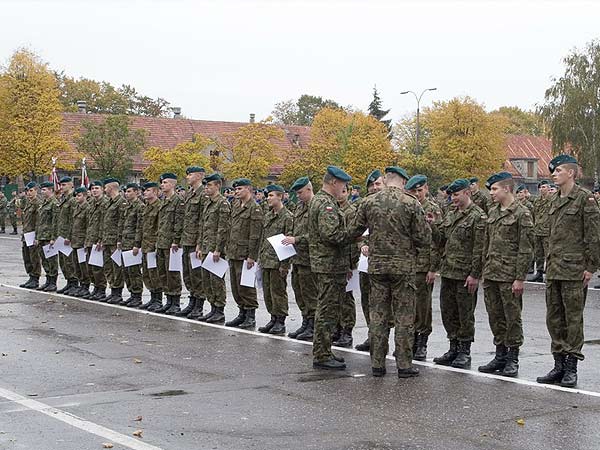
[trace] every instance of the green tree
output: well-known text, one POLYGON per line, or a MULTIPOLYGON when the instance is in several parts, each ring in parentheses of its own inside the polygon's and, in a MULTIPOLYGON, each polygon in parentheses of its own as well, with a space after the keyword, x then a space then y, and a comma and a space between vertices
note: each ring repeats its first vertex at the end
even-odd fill
POLYGON ((130 119, 126 116, 120 115, 108 116, 101 122, 86 120, 82 121, 82 131, 76 139, 76 145, 79 151, 90 158, 91 172, 99 176, 116 176, 126 180, 132 167, 134 157, 141 154, 146 145, 145 130, 131 130, 130 125, 130 119))
POLYGON ((544 134, 543 123, 541 116, 534 111, 527 111, 515 106, 513 107, 509 107, 503 106, 494 111, 490 114, 497 116, 506 122, 504 130, 505 134, 522 135, 529 135, 540 136, 544 134))
POLYGON ((391 138, 391 119, 383 120, 386 115, 390 112, 390 109, 386 110, 382 110, 382 102, 376 87, 376 85, 373 89, 373 99, 368 107, 369 114, 384 124, 388 131, 388 134, 391 138))
POLYGON ((545 91, 545 101, 539 110, 546 121, 555 153, 561 153, 566 148, 576 156, 582 166, 585 175, 597 178, 600 173, 600 153, 599 149, 600 115, 600 41, 594 40, 586 45, 583 50, 576 49, 564 58, 565 72, 561 77, 553 79, 553 84, 545 91))
POLYGON ((272 114, 276 123, 286 125, 294 125, 311 126, 315 116, 322 108, 341 109, 341 106, 334 101, 329 99, 324 99, 318 96, 302 94, 297 101, 291 99, 276 104, 272 114))

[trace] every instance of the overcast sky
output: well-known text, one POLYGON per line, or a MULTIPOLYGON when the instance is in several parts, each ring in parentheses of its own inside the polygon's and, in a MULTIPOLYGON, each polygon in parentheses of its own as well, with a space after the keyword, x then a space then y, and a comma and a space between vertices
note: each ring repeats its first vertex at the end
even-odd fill
POLYGON ((246 121, 253 111, 259 120, 269 115, 275 103, 306 93, 325 97, 364 110, 372 99, 372 89, 375 84, 394 121, 415 109, 415 99, 399 92, 435 87, 439 90, 425 94, 422 104, 468 94, 491 109, 504 105, 532 108, 543 100, 543 94, 553 77, 562 74, 562 58, 572 49, 600 36, 600 2, 564 1, 373 1, 125 1, 0 1, 0 59, 5 63, 16 48, 26 46, 40 55, 53 69, 64 70, 68 75, 107 81, 115 85, 129 84, 145 95, 165 98, 174 106, 181 106, 186 117, 211 120, 246 121))

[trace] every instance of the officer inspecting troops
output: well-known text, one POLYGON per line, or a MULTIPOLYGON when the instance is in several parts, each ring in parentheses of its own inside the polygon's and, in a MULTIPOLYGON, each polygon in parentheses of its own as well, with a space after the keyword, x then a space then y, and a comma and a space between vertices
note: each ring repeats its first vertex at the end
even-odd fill
POLYGON ((104 184, 101 180, 96 180, 91 183, 90 188, 91 198, 87 199, 90 206, 88 213, 88 223, 85 242, 86 251, 88 260, 88 271, 90 278, 94 285, 94 288, 89 297, 85 295, 81 298, 89 298, 90 300, 99 301, 106 297, 107 278, 103 267, 93 265, 89 264, 89 259, 93 248, 98 251, 102 250, 100 242, 101 242, 103 233, 104 215, 109 203, 108 197, 104 195, 104 184))
MULTIPOLYGON (((71 177, 63 177, 60 181, 60 186, 61 194, 57 202, 59 214, 58 215, 54 240, 60 237, 64 238, 65 244, 70 245, 73 215, 73 210, 76 202, 73 196, 73 183, 71 177)), ((79 289, 78 282, 75 273, 75 268, 73 262, 73 252, 68 256, 59 251, 58 259, 60 268, 67 283, 63 288, 57 290, 57 293, 63 293, 66 295, 70 295, 79 289)))
POLYGON ((84 185, 74 189, 75 203, 73 210, 70 240, 73 251, 71 254, 75 277, 77 280, 79 288, 71 291, 70 295, 82 298, 86 296, 89 297, 90 277, 87 262, 87 254, 85 242, 89 223, 89 213, 91 209, 91 205, 87 200, 87 194, 88 190, 84 185), (84 251, 84 258, 80 263, 78 251, 84 251))
POLYGON ((43 253, 43 247, 50 244, 53 240, 55 236, 55 229, 58 218, 58 207, 54 192, 54 183, 46 181, 40 184, 42 199, 38 212, 38 220, 37 224, 34 244, 38 246, 40 250, 42 258, 42 264, 46 277, 46 282, 36 289, 47 292, 55 292, 57 288, 58 264, 57 255, 46 257, 43 253))
MULTIPOLYGON (((39 246, 34 244, 30 246, 27 245, 23 235, 22 239, 22 256, 26 272, 29 277, 28 281, 20 285, 20 287, 32 289, 37 289, 39 286, 39 279, 41 275, 41 258, 39 246)), ((23 233, 35 232, 38 225, 39 217, 39 212, 38 187, 36 182, 30 182, 25 186, 26 194, 28 200, 24 206, 22 211, 23 233)))
MULTIPOLYGON (((135 183, 127 183, 125 191, 125 196, 126 202, 122 209, 121 230, 117 247, 122 251, 132 251, 136 257, 141 246, 141 236, 143 205, 138 196, 139 190, 139 186, 135 183)), ((132 307, 139 307, 142 303, 143 282, 140 264, 136 264, 128 267, 123 267, 123 274, 125 283, 130 294, 130 297, 121 301, 121 305, 132 307)))

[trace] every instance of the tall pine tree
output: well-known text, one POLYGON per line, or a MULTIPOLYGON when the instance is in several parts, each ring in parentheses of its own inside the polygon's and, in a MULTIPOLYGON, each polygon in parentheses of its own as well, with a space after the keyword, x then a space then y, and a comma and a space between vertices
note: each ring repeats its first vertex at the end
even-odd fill
POLYGON ((388 131, 388 137, 391 137, 391 119, 386 120, 382 120, 390 111, 390 109, 386 110, 382 110, 382 102, 377 89, 374 85, 373 92, 373 99, 368 108, 369 114, 381 122, 385 125, 388 131))

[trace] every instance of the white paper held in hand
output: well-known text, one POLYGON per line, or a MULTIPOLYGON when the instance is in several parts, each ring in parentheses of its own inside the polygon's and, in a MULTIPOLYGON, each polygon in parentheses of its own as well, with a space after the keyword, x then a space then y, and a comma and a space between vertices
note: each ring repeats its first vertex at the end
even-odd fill
POLYGON ((223 278, 229 267, 228 263, 224 258, 220 258, 218 262, 214 262, 213 257, 213 252, 209 252, 206 257, 202 263, 202 267, 205 269, 221 278, 223 278))
POLYGON ((350 292, 356 290, 360 290, 359 275, 358 269, 354 269, 352 272, 352 276, 351 277, 347 282, 346 288, 346 292, 350 292))
POLYGON ((282 261, 287 259, 295 255, 296 255, 296 251, 293 245, 285 245, 281 243, 285 237, 282 233, 268 238, 267 239, 272 246, 276 253, 279 260, 282 261))
POLYGON ((69 256, 72 252, 73 250, 71 246, 66 244, 64 238, 60 236, 56 239, 54 246, 58 249, 58 251, 62 253, 66 256, 69 256))
POLYGON ((243 261, 241 277, 240 285, 243 286, 253 288, 255 287, 256 278, 256 274, 258 265, 257 264, 253 264, 252 268, 248 269, 247 261, 243 261))
POLYGON ((77 253, 78 263, 80 264, 85 262, 87 257, 86 250, 85 248, 79 248, 78 250, 77 248, 77 253))
POLYGON ((103 267, 104 263, 103 258, 103 251, 101 250, 97 250, 97 246, 93 246, 90 255, 89 259, 88 264, 91 265, 99 267, 103 267))
POLYGON ((195 252, 190 252, 189 255, 191 267, 193 269, 195 269, 202 266, 202 260, 197 257, 197 253, 195 252))
POLYGON ((43 252, 46 259, 50 258, 54 256, 58 255, 58 249, 54 246, 49 245, 51 244, 47 244, 42 247, 43 252))
POLYGON ((36 234, 35 231, 31 231, 31 232, 24 233, 24 239, 27 247, 30 247, 34 245, 35 238, 36 234))
POLYGON ((183 253, 183 248, 179 248, 175 251, 169 249, 169 272, 183 272, 183 263, 182 259, 183 253))
POLYGON ((157 268, 157 262, 156 251, 152 252, 149 252, 146 254, 147 266, 148 269, 157 268))
POLYGON ((358 263, 358 270, 359 272, 368 273, 368 257, 365 256, 361 253, 358 263))
POLYGON ((111 258, 115 263, 116 264, 120 267, 122 266, 122 251, 119 249, 117 249, 112 253, 111 258))
POLYGON ((142 252, 138 251, 137 255, 133 255, 133 250, 128 250, 130 251, 126 251, 122 252, 122 256, 123 262, 124 267, 129 267, 142 264, 142 252))

